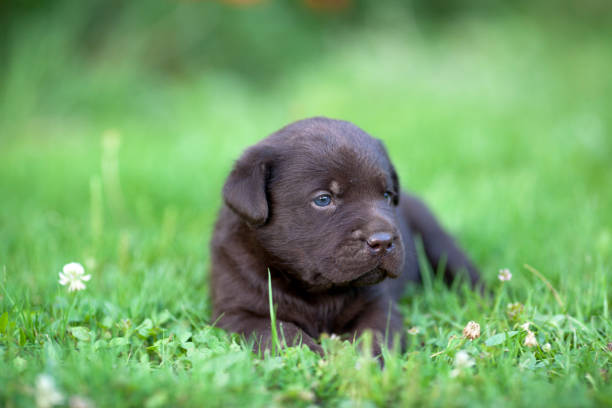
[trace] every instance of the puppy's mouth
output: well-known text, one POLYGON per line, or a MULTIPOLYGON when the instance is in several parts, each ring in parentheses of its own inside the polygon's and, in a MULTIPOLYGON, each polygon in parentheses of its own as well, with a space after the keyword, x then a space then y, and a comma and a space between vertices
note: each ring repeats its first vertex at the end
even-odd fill
POLYGON ((388 257, 379 257, 372 266, 371 265, 369 270, 358 277, 348 282, 348 285, 353 286, 367 286, 376 284, 387 278, 397 278, 399 275, 399 267, 388 257))
POLYGON ((398 274, 385 269, 380 265, 378 265, 369 271, 364 273, 355 279, 342 281, 336 281, 326 277, 321 274, 317 274, 317 279, 314 280, 308 283, 302 281, 305 285, 308 291, 315 293, 321 292, 335 288, 339 289, 343 288, 371 286, 381 282, 388 277, 391 278, 396 278, 398 274))
POLYGON ((380 282, 385 279, 389 274, 384 270, 379 267, 372 270, 349 282, 349 285, 357 287, 364 286, 368 286, 376 284, 380 282))

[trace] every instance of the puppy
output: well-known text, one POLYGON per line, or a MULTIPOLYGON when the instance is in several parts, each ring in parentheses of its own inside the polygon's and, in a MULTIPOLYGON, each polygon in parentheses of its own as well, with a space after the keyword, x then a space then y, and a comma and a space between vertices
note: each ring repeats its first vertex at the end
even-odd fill
POLYGON ((435 271, 441 264, 449 280, 464 272, 474 285, 479 279, 478 271, 422 202, 414 196, 400 192, 397 174, 382 143, 349 122, 318 117, 292 123, 246 150, 236 163, 223 188, 224 204, 220 211, 211 243, 211 292, 214 320, 220 328, 255 338, 255 348, 260 350, 270 345, 271 328, 268 294, 268 269, 271 275, 272 291, 279 328, 289 345, 301 342, 317 352, 323 351, 316 341, 322 333, 345 334, 354 339, 368 329, 375 334, 375 354, 384 342, 390 347, 397 338, 403 343, 402 318, 396 305, 407 281, 420 281, 420 274, 414 239, 420 235, 426 255, 435 271))

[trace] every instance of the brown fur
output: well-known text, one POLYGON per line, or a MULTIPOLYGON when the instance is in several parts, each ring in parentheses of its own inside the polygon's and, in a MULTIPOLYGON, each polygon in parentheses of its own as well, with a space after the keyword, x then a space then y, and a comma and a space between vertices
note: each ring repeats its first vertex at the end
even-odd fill
POLYGON ((323 118, 312 118, 293 123, 247 149, 236 163, 223 188, 224 204, 220 211, 211 244, 213 320, 222 328, 255 338, 257 347, 270 345, 270 319, 268 297, 268 269, 272 278, 273 296, 279 325, 289 343, 300 341, 321 353, 317 340, 321 333, 346 334, 352 338, 368 330, 375 332, 378 343, 385 341, 389 344, 396 338, 403 339, 402 319, 396 305, 406 282, 420 280, 414 237, 420 235, 428 259, 434 268, 444 261, 446 275, 451 279, 464 270, 473 284, 480 278, 476 269, 421 201, 413 196, 400 192, 397 174, 382 143, 351 123, 323 118), (319 206, 312 200, 326 193, 332 198, 328 206, 319 206))

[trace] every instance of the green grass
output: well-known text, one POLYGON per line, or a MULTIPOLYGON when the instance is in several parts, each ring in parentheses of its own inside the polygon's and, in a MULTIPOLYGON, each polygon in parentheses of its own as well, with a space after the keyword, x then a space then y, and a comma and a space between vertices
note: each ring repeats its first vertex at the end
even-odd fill
POLYGON ((72 49, 74 33, 51 18, 48 26, 33 23, 17 33, 3 77, 0 111, 0 407, 33 406, 37 375, 48 373, 65 396, 84 396, 99 406, 484 406, 611 406, 612 326, 609 309, 612 250, 612 55, 609 51, 610 30, 526 17, 467 18, 432 27, 371 24, 330 38, 323 53, 287 68, 271 82, 254 82, 219 68, 170 78, 148 69, 137 49, 149 32, 137 27, 130 37, 117 37, 97 55, 84 60, 72 49), (485 298, 459 285, 448 288, 432 273, 423 287, 409 286, 402 305, 409 342, 406 354, 387 350, 384 370, 358 347, 331 337, 321 339, 327 354, 322 358, 304 348, 290 348, 258 358, 242 340, 211 326, 208 296, 208 245, 225 175, 241 150, 288 122, 315 114, 351 120, 386 143, 404 186, 424 197, 479 265, 491 291, 485 298), (70 294, 58 284, 58 271, 69 261, 82 262, 92 277, 85 291, 70 294), (471 342, 461 339, 462 328, 472 319, 480 324, 483 336, 471 342), (520 324, 530 320, 540 346, 527 349, 520 324), (464 349, 476 363, 454 372, 454 356, 464 349), (495 278, 500 268, 510 268, 514 279, 503 284, 495 278), (537 269, 560 295, 558 302, 551 289, 524 265, 537 269), (508 303, 523 304, 522 313, 509 314, 508 303))

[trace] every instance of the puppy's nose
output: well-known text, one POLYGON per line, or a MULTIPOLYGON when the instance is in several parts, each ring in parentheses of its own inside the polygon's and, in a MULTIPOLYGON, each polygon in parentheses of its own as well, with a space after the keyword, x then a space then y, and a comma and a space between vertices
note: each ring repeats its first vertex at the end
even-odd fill
POLYGON ((394 245, 393 246, 394 237, 391 233, 385 232, 378 232, 371 235, 366 241, 371 251, 377 254, 389 252, 393 249, 394 245))

